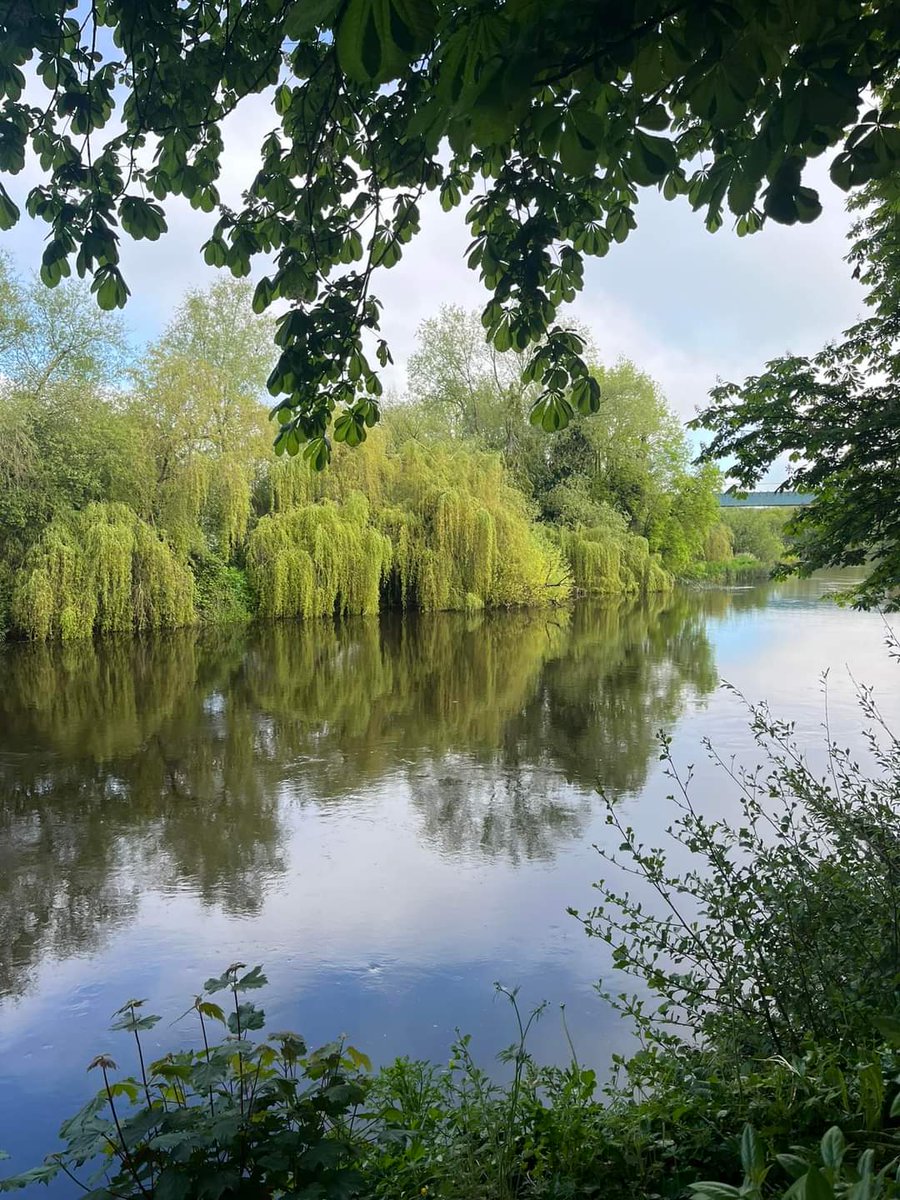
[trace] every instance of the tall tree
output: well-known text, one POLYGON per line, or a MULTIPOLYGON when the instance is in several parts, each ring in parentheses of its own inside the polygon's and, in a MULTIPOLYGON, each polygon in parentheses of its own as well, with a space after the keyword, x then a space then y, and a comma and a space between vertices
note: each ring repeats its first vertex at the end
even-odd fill
POLYGON ((139 509, 145 496, 145 479, 136 429, 121 413, 121 387, 130 353, 119 316, 98 311, 85 286, 70 282, 52 293, 39 284, 25 285, 14 277, 7 260, 0 258, 0 545, 7 560, 15 565, 22 551, 62 507, 81 507, 93 500, 126 498, 139 509))
POLYGON ((712 402, 694 422, 714 435, 703 452, 704 459, 727 459, 738 487, 750 489, 769 473, 777 470, 781 488, 817 494, 814 504, 796 510, 787 526, 797 558, 796 568, 805 575, 821 567, 869 565, 867 577, 852 593, 857 606, 900 608, 900 282, 900 175, 871 186, 862 194, 849 259, 867 287, 873 314, 847 331, 842 339, 809 357, 788 355, 769 362, 764 373, 747 378, 743 384, 725 383, 711 392, 712 402))
POLYGON ((25 284, 15 276, 8 258, 0 253, 0 375, 3 385, 37 401, 61 385, 74 391, 103 389, 108 392, 121 383, 130 357, 124 326, 119 316, 98 309, 91 301, 87 287, 72 281, 52 292, 35 280, 25 284))
MULTIPOLYGON (((392 412, 392 420, 415 413, 415 421, 407 421, 407 431, 411 436, 468 439, 501 454, 520 486, 535 495, 543 487, 546 476, 547 440, 528 418, 539 390, 535 384, 522 381, 523 355, 515 351, 504 353, 485 340, 484 330, 477 312, 446 304, 436 317, 424 321, 418 331, 418 347, 407 364, 408 392, 414 407, 392 412)), ((579 329, 579 336, 589 345, 587 333, 579 329)))
POLYGON ((625 516, 631 530, 647 538, 652 551, 660 553, 665 564, 676 573, 702 555, 706 535, 717 517, 715 495, 719 481, 715 469, 690 470, 690 451, 681 422, 669 408, 659 385, 631 362, 622 361, 610 368, 593 368, 604 398, 597 414, 576 420, 548 447, 549 481, 542 502, 546 517, 590 524, 604 522, 609 508, 625 516))
MULTIPOLYGON (((101 307, 122 306, 129 292, 119 267, 118 229, 136 238, 157 239, 166 229, 163 201, 175 193, 220 218, 204 251, 207 261, 246 276, 256 255, 274 254, 274 268, 256 287, 256 307, 287 301, 277 335, 281 356, 269 379, 279 418, 278 447, 324 465, 331 451, 326 435, 335 407, 334 437, 356 445, 377 418, 380 383, 364 352, 364 334, 378 329, 379 305, 369 286, 374 272, 394 265, 419 227, 421 196, 434 189, 451 210, 483 180, 466 213, 473 239, 468 260, 492 293, 482 318, 492 344, 527 351, 526 378, 541 385, 536 418, 547 430, 564 426, 574 410, 594 411, 599 401, 577 338, 556 323, 559 309, 581 287, 584 255, 602 255, 634 229, 639 189, 660 187, 668 198, 683 194, 714 231, 731 215, 739 233, 754 232, 765 220, 811 222, 822 210, 817 193, 803 182, 807 160, 839 145, 831 176, 845 189, 887 174, 900 158, 896 86, 870 98, 897 68, 900 32, 893 0, 680 0, 499 0, 460 5, 449 0, 195 0, 175 5, 99 0, 83 13, 74 0, 34 0, 1 9, 0 173, 17 174, 33 149, 46 176, 27 196, 28 211, 51 225, 41 275, 51 286, 73 270, 90 275, 101 307), (261 165, 237 212, 221 204, 217 186, 223 148, 221 121, 250 94, 269 90, 279 125, 261 139, 261 165)), ((0 227, 14 225, 19 209, 5 189, 0 194, 0 227)), ((383 366, 390 352, 382 342, 376 351, 383 366)))
POLYGON ((131 406, 145 430, 155 468, 156 490, 153 513, 183 549, 203 550, 207 534, 213 534, 227 554, 242 540, 250 518, 251 490, 258 463, 266 454, 264 387, 272 351, 270 322, 251 311, 252 288, 246 281, 222 280, 206 289, 190 291, 160 338, 150 346, 134 373, 131 406))

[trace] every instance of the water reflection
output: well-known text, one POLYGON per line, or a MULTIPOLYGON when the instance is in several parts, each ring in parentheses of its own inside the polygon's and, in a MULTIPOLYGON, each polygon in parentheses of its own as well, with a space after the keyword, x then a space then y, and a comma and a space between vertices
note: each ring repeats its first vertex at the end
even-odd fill
POLYGON ((445 854, 517 862, 552 858, 558 847, 578 835, 591 812, 596 783, 615 796, 640 790, 655 749, 654 733, 675 720, 687 695, 708 693, 717 681, 704 618, 742 596, 681 595, 637 605, 583 606, 571 613, 454 614, 179 635, 143 642, 6 648, 0 661, 4 680, 0 708, 0 994, 19 994, 40 962, 94 951, 111 931, 134 920, 143 894, 176 889, 229 914, 254 914, 288 867, 286 820, 292 804, 346 811, 396 787, 408 791, 421 838, 445 854))

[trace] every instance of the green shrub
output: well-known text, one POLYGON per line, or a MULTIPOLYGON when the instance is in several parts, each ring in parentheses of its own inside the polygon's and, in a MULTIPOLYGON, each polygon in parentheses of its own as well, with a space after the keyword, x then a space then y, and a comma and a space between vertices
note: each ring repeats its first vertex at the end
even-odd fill
POLYGON ((689 582, 704 582, 722 585, 735 584, 749 584, 763 581, 771 577, 770 568, 752 555, 744 553, 738 553, 726 561, 707 561, 699 560, 692 563, 682 573, 682 579, 689 582))
POLYGON ((662 914, 601 881, 601 903, 582 919, 587 933, 609 943, 617 968, 639 976, 659 1005, 648 1011, 642 1002, 609 997, 650 1037, 684 1034, 692 1044, 716 1048, 722 1068, 734 1074, 748 1057, 799 1054, 812 1042, 854 1051, 872 1040, 871 1014, 895 1010, 900 961, 900 743, 884 726, 870 691, 861 690, 860 705, 869 725, 866 736, 877 773, 867 778, 849 751, 829 740, 823 774, 814 773, 790 723, 775 718, 765 704, 748 706, 751 729, 766 766, 740 770, 706 741, 706 749, 735 792, 738 818, 706 817, 692 801, 690 775, 682 776, 671 759, 669 738, 662 737, 662 750, 674 788, 668 839, 692 858, 691 867, 672 872, 665 847, 644 847, 611 802, 606 817, 619 839, 619 850, 604 856, 640 877, 662 904, 662 914))
POLYGON ((228 565, 220 558, 212 554, 208 554, 191 562, 196 586, 196 599, 198 614, 201 623, 210 625, 245 623, 253 618, 255 607, 254 595, 245 571, 237 567, 228 565))
POLYGON ((734 507, 722 510, 722 519, 732 533, 734 554, 745 554, 757 559, 765 568, 770 568, 787 556, 787 546, 784 531, 786 522, 795 509, 755 509, 734 507))
POLYGON ((599 1190, 596 1168, 603 1109, 596 1097, 596 1073, 582 1068, 574 1057, 567 1067, 539 1067, 527 1050, 528 1034, 543 1005, 524 1020, 513 992, 494 986, 510 1000, 516 1024, 516 1041, 498 1056, 512 1071, 511 1083, 501 1084, 473 1060, 469 1036, 458 1036, 447 1067, 402 1059, 381 1071, 374 1081, 367 1105, 379 1133, 369 1143, 362 1165, 372 1195, 386 1198, 429 1196, 453 1200, 481 1196, 505 1200, 524 1194, 536 1196, 590 1195, 599 1190))
POLYGON ((237 963, 205 985, 205 996, 221 991, 230 993, 229 1012, 200 995, 191 1008, 198 1018, 202 1047, 170 1055, 146 1065, 140 1039, 160 1018, 142 1014, 143 1001, 130 1000, 118 1011, 113 1028, 132 1034, 137 1047, 138 1075, 114 1080, 115 1061, 101 1054, 89 1066, 102 1074, 103 1088, 59 1131, 66 1145, 61 1152, 48 1156, 43 1166, 0 1182, 1 1192, 66 1175, 94 1200, 201 1200, 302 1196, 324 1200, 345 1200, 361 1189, 350 1123, 366 1092, 358 1069, 368 1062, 358 1051, 337 1043, 309 1053, 303 1039, 292 1033, 273 1034, 268 1040, 252 1041, 250 1034, 264 1026, 264 1013, 244 996, 267 982, 259 966, 241 975, 244 964, 237 963), (230 1031, 224 1042, 209 1044, 209 1028, 219 1022, 230 1031))
POLYGON ((768 1156, 752 1125, 746 1125, 741 1138, 742 1182, 738 1185, 707 1181, 692 1183, 691 1194, 697 1200, 761 1200, 764 1196, 776 1200, 889 1200, 900 1196, 900 1137, 895 1133, 884 1136, 878 1146, 870 1145, 861 1151, 846 1139, 839 1126, 830 1126, 815 1146, 794 1146, 788 1151, 768 1156))

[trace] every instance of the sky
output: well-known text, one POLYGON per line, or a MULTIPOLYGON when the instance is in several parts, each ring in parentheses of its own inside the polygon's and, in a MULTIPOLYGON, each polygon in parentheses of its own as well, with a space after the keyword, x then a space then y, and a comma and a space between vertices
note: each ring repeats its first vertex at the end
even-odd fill
MULTIPOLYGON (((637 212, 638 226, 624 245, 614 245, 605 259, 587 260, 584 289, 569 312, 590 329, 604 364, 628 356, 660 383, 673 409, 685 420, 695 414, 718 379, 737 380, 760 370, 768 359, 785 352, 810 353, 837 336, 863 312, 863 295, 843 260, 848 222, 843 195, 829 183, 824 164, 813 164, 809 182, 821 188, 824 215, 811 226, 768 226, 760 233, 741 240, 726 228, 710 235, 683 198, 668 203, 655 191, 643 190, 637 212)), ((397 364, 385 376, 387 387, 402 392, 418 326, 446 303, 481 308, 487 295, 476 274, 465 266, 465 249, 469 239, 461 209, 445 215, 433 194, 422 204, 423 226, 399 265, 377 278, 375 290, 384 303, 383 328, 397 364)), ((132 294, 124 316, 136 342, 153 338, 166 326, 186 289, 209 283, 217 273, 203 263, 199 248, 211 232, 215 217, 193 211, 185 201, 177 197, 167 202, 169 234, 157 243, 132 243, 123 237, 122 263, 132 294)), ((220 190, 225 201, 235 205, 255 173, 259 143, 276 121, 265 97, 253 97, 225 123, 225 152, 220 190)), ((0 236, 0 244, 23 270, 38 266, 46 227, 25 217, 15 229, 0 236)), ((19 202, 40 176, 31 164, 9 189, 19 202)))

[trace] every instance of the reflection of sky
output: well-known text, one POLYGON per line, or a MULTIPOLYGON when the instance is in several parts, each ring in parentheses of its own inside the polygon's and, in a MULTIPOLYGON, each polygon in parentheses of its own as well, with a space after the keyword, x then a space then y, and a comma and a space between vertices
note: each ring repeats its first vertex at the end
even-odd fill
MULTIPOLYGON (((452 845, 429 833, 416 799, 423 773, 398 770, 338 806, 308 797, 301 765, 282 798, 284 872, 271 877, 257 913, 231 916, 216 904, 201 905, 188 880, 163 889, 148 879, 135 918, 108 935, 94 954, 41 964, 29 995, 0 1007, 0 1146, 14 1152, 15 1167, 31 1166, 52 1143, 57 1125, 96 1084, 83 1067, 102 1048, 130 1064, 126 1041, 104 1032, 108 1016, 126 996, 143 995, 167 1018, 150 1035, 150 1053, 182 1043, 189 1034, 167 1020, 185 1009, 203 980, 237 958, 264 964, 272 985, 262 996, 272 1028, 294 1027, 316 1042, 342 1032, 379 1062, 401 1052, 444 1060, 457 1026, 471 1033, 483 1060, 514 1036, 506 1001, 493 998, 492 981, 521 986, 524 1008, 545 998, 551 1005, 532 1042, 539 1057, 560 1059, 567 1053, 556 1005, 565 1001, 569 1026, 583 1059, 600 1066, 629 1043, 628 1033, 597 997, 592 986, 608 967, 606 951, 565 914, 567 905, 589 908, 602 866, 590 843, 608 838, 600 804, 557 776, 550 780, 564 806, 585 811, 581 823, 562 830, 551 858, 479 854, 477 844, 452 845)), ((881 684, 888 716, 900 716, 900 705, 883 645, 882 619, 820 604, 811 585, 787 585, 766 608, 732 608, 705 621, 719 673, 752 699, 769 698, 774 714, 791 716, 814 753, 823 713, 818 675, 831 665, 830 705, 835 735, 850 738, 855 728, 854 688, 843 663, 862 681, 881 684)), ((675 755, 680 765, 696 764, 696 789, 704 807, 719 812, 733 803, 733 792, 704 760, 703 737, 742 756, 752 752, 742 705, 722 690, 689 704, 676 729, 675 755)), ((655 762, 642 791, 622 801, 622 812, 641 834, 657 845, 669 817, 665 797, 671 786, 655 762)), ((437 764, 439 779, 466 773, 487 783, 485 763, 456 752, 437 764)))
MULTIPOLYGON (((473 1033, 475 1049, 485 1059, 513 1038, 512 1016, 503 1000, 493 997, 493 981, 521 986, 523 1007, 546 1000, 568 1003, 568 1022, 586 1059, 600 1064, 628 1044, 621 1028, 597 1002, 592 986, 598 974, 596 949, 564 912, 573 895, 586 895, 596 871, 590 857, 574 847, 549 863, 522 870, 503 862, 460 861, 418 838, 408 798, 397 791, 373 795, 345 821, 333 809, 293 808, 285 851, 291 870, 270 890, 260 914, 249 920, 198 907, 189 893, 146 894, 136 924, 117 933, 92 960, 44 964, 33 993, 5 1011, 0 1026, 5 1078, 0 1106, 0 1142, 15 1153, 16 1166, 37 1160, 76 1096, 87 1097, 96 1081, 83 1075, 87 1057, 104 1047, 123 1065, 132 1058, 126 1039, 103 1032, 107 1017, 126 995, 147 995, 153 1011, 174 1015, 184 1010, 203 979, 240 957, 264 963, 272 985, 262 996, 271 1028, 295 1027, 316 1043, 343 1032, 380 1063, 400 1052, 445 1060, 457 1027, 473 1033)), ((547 1058, 561 1058, 566 1047, 557 1011, 547 1013, 533 1040, 534 1051, 547 1058)), ((186 1023, 174 1029, 164 1020, 150 1036, 150 1054, 180 1043, 186 1023)))
POLYGON ((850 733, 856 728, 856 682, 875 685, 888 711, 893 707, 896 693, 884 641, 890 627, 900 627, 895 618, 884 618, 878 613, 858 613, 841 608, 828 598, 828 586, 817 579, 808 583, 789 582, 780 586, 766 609, 730 614, 727 619, 708 625, 720 677, 739 690, 751 701, 765 699, 774 713, 794 719, 810 728, 819 726, 825 711, 820 677, 827 671, 830 715, 837 720, 836 731, 844 725, 850 733))

